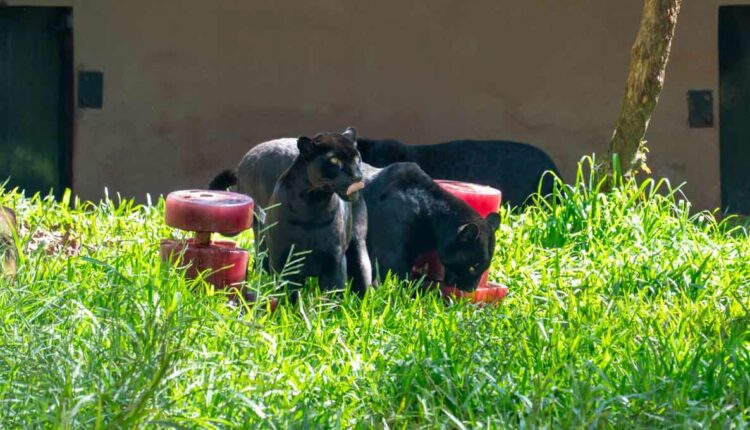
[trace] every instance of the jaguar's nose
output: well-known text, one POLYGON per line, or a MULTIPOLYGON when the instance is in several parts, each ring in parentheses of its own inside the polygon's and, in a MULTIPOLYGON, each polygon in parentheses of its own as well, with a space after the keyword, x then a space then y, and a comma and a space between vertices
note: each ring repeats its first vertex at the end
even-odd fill
POLYGON ((352 173, 352 179, 354 183, 362 181, 363 177, 363 176, 360 170, 358 169, 354 169, 352 173))

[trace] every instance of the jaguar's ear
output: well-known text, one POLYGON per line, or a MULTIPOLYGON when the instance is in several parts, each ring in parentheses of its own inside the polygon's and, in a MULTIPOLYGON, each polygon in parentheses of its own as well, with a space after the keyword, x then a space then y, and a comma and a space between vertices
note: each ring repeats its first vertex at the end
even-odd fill
POLYGON ((353 143, 356 148, 357 140, 357 130, 353 127, 349 126, 342 134, 342 136, 343 136, 353 143))
POLYGON ((468 223, 463 225, 459 227, 457 235, 457 240, 463 242, 468 242, 476 239, 479 234, 479 228, 476 224, 472 223, 468 223))
POLYGON ((490 228, 491 228, 493 232, 498 230, 500 223, 500 217, 498 213, 493 212, 493 213, 488 214, 485 220, 490 228))
POLYGON ((309 156, 314 152, 315 148, 315 142, 307 136, 302 136, 298 138, 297 144, 300 154, 304 156, 309 156))

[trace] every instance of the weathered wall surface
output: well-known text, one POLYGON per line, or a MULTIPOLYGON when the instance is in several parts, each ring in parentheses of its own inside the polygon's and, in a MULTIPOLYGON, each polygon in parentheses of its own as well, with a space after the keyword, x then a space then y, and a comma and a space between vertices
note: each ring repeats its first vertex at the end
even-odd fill
MULTIPOLYGON (((618 112, 632 43, 638 30, 642 1, 554 0, 417 0, 281 2, 270 0, 228 0, 167 2, 148 0, 8 0, 9 5, 65 5, 74 7, 75 61, 78 68, 104 71, 104 109, 77 111, 74 162, 74 188, 83 198, 99 198, 104 187, 141 199, 147 194, 203 185, 217 170, 235 164, 252 144, 268 139, 357 126, 363 136, 397 138, 410 143, 433 143, 457 138, 506 139, 533 143, 551 154, 568 180, 573 178, 577 160, 586 153, 604 152, 618 112)), ((718 119, 717 6, 737 1, 702 0, 684 2, 664 91, 647 136, 651 150, 649 163, 656 176, 668 176, 674 184, 687 180, 686 194, 702 209, 720 205, 718 124, 712 129, 688 129, 686 94, 688 89, 713 89, 718 119)))

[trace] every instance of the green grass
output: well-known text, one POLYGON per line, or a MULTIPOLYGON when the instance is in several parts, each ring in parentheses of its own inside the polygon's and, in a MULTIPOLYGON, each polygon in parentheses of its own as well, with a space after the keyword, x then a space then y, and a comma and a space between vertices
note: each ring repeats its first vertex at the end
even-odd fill
MULTIPOLYGON (((297 307, 283 307, 271 315, 263 309, 227 305, 224 296, 210 293, 201 281, 185 282, 178 269, 160 264, 157 253, 159 239, 177 234, 162 223, 163 200, 152 206, 138 206, 129 201, 106 201, 99 205, 23 197, 11 192, 0 193, 0 203, 15 208, 24 224, 20 239, 25 255, 14 281, 0 280, 0 423, 2 428, 287 428, 292 427, 463 428, 742 428, 750 421, 750 301, 748 297, 750 241, 745 230, 706 213, 691 214, 689 204, 665 182, 628 183, 608 195, 598 194, 589 177, 580 173, 574 186, 558 185, 559 204, 540 202, 521 213, 504 211, 491 278, 509 286, 511 294, 500 307, 477 308, 468 304, 445 305, 431 293, 413 300, 415 286, 390 280, 364 298, 306 293, 297 307)), ((250 273, 250 287, 272 292, 275 280, 250 273)), ((238 238, 245 247, 252 247, 250 234, 238 238)))

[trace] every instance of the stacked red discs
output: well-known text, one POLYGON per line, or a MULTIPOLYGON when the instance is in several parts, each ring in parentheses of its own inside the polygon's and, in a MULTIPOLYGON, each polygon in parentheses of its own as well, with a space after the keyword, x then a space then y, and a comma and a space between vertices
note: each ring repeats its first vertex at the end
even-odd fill
MULTIPOLYGON (((489 214, 499 210, 502 195, 500 191, 491 187, 464 182, 445 180, 434 180, 440 187, 462 200, 478 212, 480 216, 485 217, 489 214)), ((466 298, 475 303, 487 303, 498 302, 506 296, 508 291, 507 287, 487 281, 488 274, 486 270, 482 276, 476 289, 472 292, 466 292, 450 285, 441 285, 441 291, 444 296, 450 298, 466 298)), ((444 278, 444 268, 439 259, 437 251, 432 251, 419 257, 415 263, 412 271, 415 276, 425 276, 427 280, 432 281, 442 282, 444 278)))
POLYGON ((229 240, 211 241, 211 233, 219 233, 225 235, 234 235, 251 228, 253 220, 253 200, 248 196, 232 192, 200 190, 183 190, 170 193, 166 198, 165 219, 166 225, 183 230, 195 232, 195 237, 185 240, 162 240, 160 247, 161 258, 167 262, 180 258, 183 263, 189 265, 186 273, 188 277, 195 278, 201 273, 208 272, 207 281, 219 289, 225 289, 234 286, 240 286, 246 279, 248 260, 248 252, 229 240))

